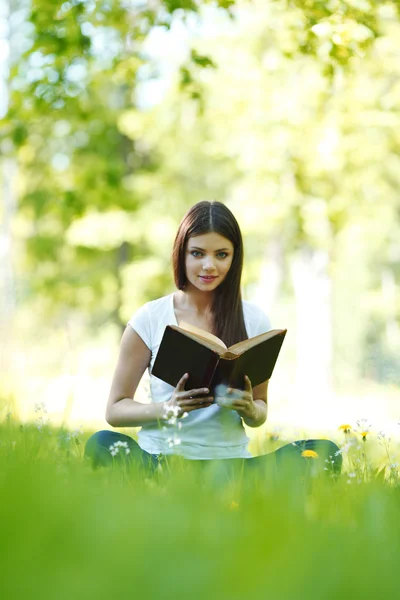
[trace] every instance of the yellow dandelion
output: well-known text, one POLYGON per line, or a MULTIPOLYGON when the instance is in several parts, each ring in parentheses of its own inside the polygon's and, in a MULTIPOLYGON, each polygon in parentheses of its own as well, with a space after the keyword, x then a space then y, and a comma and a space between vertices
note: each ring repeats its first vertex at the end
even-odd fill
POLYGON ((345 434, 350 433, 351 429, 351 425, 347 424, 344 424, 339 427, 339 430, 343 430, 345 434))
POLYGON ((367 431, 362 431, 364 432, 360 432, 360 434, 362 437, 363 441, 366 441, 367 435, 370 433, 367 431))
POLYGON ((233 500, 232 501, 230 505, 230 509, 233 510, 234 510, 238 509, 239 505, 239 503, 233 500))
POLYGON ((301 456, 308 458, 318 458, 318 453, 312 450, 304 450, 301 454, 301 456))

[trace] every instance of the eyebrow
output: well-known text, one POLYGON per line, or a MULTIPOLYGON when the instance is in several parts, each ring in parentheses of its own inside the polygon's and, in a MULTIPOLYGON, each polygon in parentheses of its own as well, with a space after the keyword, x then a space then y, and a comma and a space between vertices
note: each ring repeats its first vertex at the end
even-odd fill
MULTIPOLYGON (((199 247, 195 246, 191 246, 190 249, 197 249, 202 251, 206 251, 205 250, 199 247)), ((216 252, 224 251, 228 250, 228 251, 231 249, 227 248, 223 248, 215 251, 216 252)))

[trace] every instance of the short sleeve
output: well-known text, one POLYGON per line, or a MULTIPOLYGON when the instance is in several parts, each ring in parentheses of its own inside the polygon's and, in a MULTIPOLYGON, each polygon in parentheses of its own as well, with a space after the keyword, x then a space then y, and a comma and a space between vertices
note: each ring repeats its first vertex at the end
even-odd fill
POLYGON ((260 309, 257 324, 255 329, 254 336, 259 335, 268 331, 271 329, 271 322, 268 316, 260 309))
POLYGON ((151 324, 150 313, 148 303, 138 309, 132 316, 129 320, 127 324, 131 326, 141 338, 150 350, 151 351, 152 347, 151 324))

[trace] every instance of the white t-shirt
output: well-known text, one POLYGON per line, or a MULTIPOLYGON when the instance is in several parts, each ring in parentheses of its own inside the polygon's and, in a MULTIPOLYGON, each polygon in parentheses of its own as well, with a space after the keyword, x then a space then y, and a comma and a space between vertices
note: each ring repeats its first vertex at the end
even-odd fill
MULTIPOLYGON (((165 423, 144 425, 138 435, 138 442, 141 448, 153 454, 178 454, 189 459, 233 458, 251 456, 247 448, 249 439, 246 435, 242 420, 238 413, 234 410, 223 408, 214 403, 211 406, 192 411, 184 418, 179 420, 174 424, 165 423)), ((151 358, 149 370, 151 402, 169 401, 175 388, 151 374, 151 373, 166 325, 178 325, 174 309, 174 292, 168 295, 146 303, 135 312, 127 324, 134 329, 151 351, 151 358)), ((250 338, 267 331, 271 329, 269 317, 256 305, 243 299, 242 303, 246 330, 250 338)))

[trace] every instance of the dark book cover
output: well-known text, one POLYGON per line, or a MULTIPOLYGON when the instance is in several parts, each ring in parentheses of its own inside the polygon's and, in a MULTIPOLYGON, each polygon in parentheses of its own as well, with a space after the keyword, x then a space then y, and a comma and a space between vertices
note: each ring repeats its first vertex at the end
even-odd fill
POLYGON ((208 387, 213 394, 217 384, 225 384, 238 389, 244 389, 244 376, 248 375, 253 387, 270 378, 277 360, 280 350, 286 334, 286 330, 274 330, 234 345, 237 354, 223 348, 217 349, 214 344, 210 344, 213 348, 207 347, 207 340, 194 339, 174 326, 167 326, 162 339, 152 371, 153 375, 175 387, 185 372, 189 373, 189 377, 185 385, 185 389, 192 389, 208 387), (238 347, 243 344, 243 348, 238 347))

